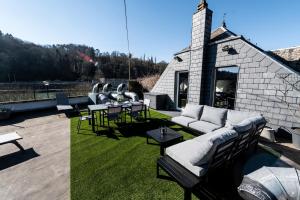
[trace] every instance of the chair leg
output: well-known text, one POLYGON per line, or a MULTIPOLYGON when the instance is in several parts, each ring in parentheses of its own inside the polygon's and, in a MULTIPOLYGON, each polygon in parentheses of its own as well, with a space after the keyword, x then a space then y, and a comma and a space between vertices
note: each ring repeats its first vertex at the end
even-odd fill
POLYGON ((157 163, 156 168, 156 173, 158 179, 159 176, 159 165, 157 163))
POLYGON ((77 134, 79 134, 79 131, 81 127, 81 120, 79 118, 77 128, 77 134))

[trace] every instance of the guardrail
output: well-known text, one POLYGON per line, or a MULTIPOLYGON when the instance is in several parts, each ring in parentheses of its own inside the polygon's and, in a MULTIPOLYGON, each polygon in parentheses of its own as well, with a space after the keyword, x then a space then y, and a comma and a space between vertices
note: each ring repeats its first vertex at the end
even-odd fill
POLYGON ((28 89, 24 90, 0 90, 0 103, 18 102, 23 101, 30 101, 47 100, 55 99, 56 97, 56 93, 59 92, 63 92, 69 97, 87 96, 88 92, 90 92, 89 90, 67 89, 28 89))

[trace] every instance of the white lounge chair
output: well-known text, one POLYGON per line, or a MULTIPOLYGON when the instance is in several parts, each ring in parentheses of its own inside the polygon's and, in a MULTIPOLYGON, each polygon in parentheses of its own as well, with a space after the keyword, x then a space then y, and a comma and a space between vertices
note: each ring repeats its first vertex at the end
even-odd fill
POLYGON ((0 145, 7 144, 7 143, 11 143, 15 145, 23 152, 25 151, 23 147, 18 143, 18 139, 19 140, 23 138, 21 136, 16 133, 18 132, 14 132, 10 133, 2 134, 0 136, 0 145))

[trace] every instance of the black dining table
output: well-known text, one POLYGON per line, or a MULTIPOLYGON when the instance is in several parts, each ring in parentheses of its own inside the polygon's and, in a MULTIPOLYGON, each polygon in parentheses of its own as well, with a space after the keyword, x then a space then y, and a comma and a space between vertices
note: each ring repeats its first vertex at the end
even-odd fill
MULTIPOLYGON (((131 102, 129 103, 108 104, 102 104, 88 105, 88 114, 91 115, 92 118, 90 124, 91 122, 92 128, 92 130, 95 134, 95 116, 96 112, 100 112, 100 126, 103 125, 104 127, 104 119, 103 115, 104 111, 108 110, 108 107, 111 106, 119 106, 121 105, 123 109, 131 108, 132 105, 136 103, 134 102, 131 102)), ((145 106, 143 107, 144 111, 145 119, 147 114, 145 106)), ((141 104, 139 103, 137 102, 137 104, 141 104)), ((126 119, 126 116, 125 117, 126 119)))

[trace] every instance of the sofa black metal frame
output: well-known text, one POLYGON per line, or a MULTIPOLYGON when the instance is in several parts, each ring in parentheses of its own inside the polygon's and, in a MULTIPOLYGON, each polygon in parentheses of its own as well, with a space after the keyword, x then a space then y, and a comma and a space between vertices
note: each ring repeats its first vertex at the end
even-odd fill
POLYGON ((256 125, 254 125, 249 129, 243 132, 239 133, 239 136, 231 139, 225 142, 218 145, 212 157, 207 165, 207 171, 205 175, 201 177, 198 177, 183 166, 179 163, 167 155, 160 157, 157 161, 157 178, 164 177, 159 174, 160 167, 168 174, 170 179, 177 182, 184 190, 184 200, 190 200, 193 193, 206 199, 219 199, 200 185, 206 181, 208 181, 209 174, 210 174, 219 169, 227 167, 232 164, 235 159, 236 159, 246 151, 253 145, 258 146, 258 139, 262 131, 266 124, 267 123, 263 122, 256 125))

